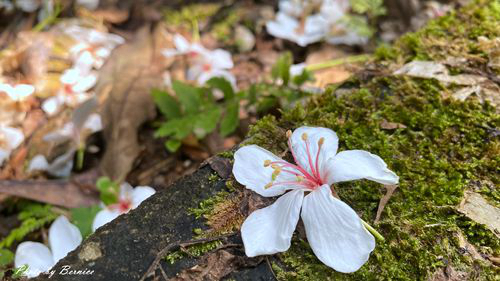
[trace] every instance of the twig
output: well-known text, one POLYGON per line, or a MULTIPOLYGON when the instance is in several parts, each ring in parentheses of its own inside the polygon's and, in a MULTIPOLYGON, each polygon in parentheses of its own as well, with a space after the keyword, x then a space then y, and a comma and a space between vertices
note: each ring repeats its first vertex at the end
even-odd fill
POLYGON ((237 233, 233 233, 222 235, 215 237, 204 238, 198 239, 189 240, 184 242, 176 242, 169 244, 160 251, 158 253, 155 259, 140 280, 140 281, 144 281, 149 275, 155 271, 160 262, 166 254, 175 249, 180 249, 184 248, 188 246, 195 245, 201 243, 209 242, 221 239, 231 237, 237 233))
POLYGON ((315 71, 344 64, 347 63, 363 62, 371 58, 371 56, 369 55, 364 54, 362 55, 357 55, 345 57, 340 58, 314 64, 313 64, 306 66, 306 70, 311 71, 315 71))
POLYGON ((275 279, 275 280, 279 280, 278 279, 273 269, 268 257, 266 255, 266 259, 265 257, 268 266, 275 279))

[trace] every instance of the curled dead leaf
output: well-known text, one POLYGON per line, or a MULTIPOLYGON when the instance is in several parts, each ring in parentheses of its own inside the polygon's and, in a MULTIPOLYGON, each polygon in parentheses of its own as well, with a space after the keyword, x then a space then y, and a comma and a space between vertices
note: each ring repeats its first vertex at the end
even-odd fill
POLYGON ((462 213, 469 218, 474 221, 478 223, 483 224, 489 229, 498 237, 500 238, 500 208, 490 205, 480 194, 470 191, 466 191, 464 197, 464 198, 458 207, 458 211, 462 213))

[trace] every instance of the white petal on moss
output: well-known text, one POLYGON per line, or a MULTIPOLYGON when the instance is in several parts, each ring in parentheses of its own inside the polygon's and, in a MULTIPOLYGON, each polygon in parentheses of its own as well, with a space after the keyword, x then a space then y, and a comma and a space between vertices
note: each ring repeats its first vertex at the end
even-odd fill
POLYGON ((24 135, 22 131, 22 130, 16 128, 4 126, 0 126, 0 137, 2 137, 2 141, 6 143, 5 144, 6 148, 12 150, 17 148, 24 140, 24 135))
POLYGON ((304 195, 304 190, 293 190, 278 198, 275 203, 265 208, 254 211, 244 222, 241 228, 241 233, 245 249, 246 256, 253 257, 260 255, 268 255, 286 251, 290 246, 292 236, 297 224, 304 195))
POLYGON ((132 208, 136 208, 145 200, 157 192, 151 187, 147 186, 136 186, 131 193, 132 203, 132 208))
POLYGON ((108 223, 117 218, 120 214, 120 212, 116 210, 110 210, 107 208, 102 209, 104 210, 99 211, 94 219, 92 226, 93 231, 95 231, 100 227, 108 223))
MULTIPOLYGON (((261 195, 267 197, 277 196, 283 194, 288 189, 296 188, 296 186, 284 185, 277 185, 266 189, 265 185, 271 182, 273 170, 271 167, 264 167, 264 163, 266 160, 275 161, 284 161, 267 150, 255 145, 248 145, 237 150, 234 156, 235 161, 233 167, 233 173, 237 181, 241 184, 261 195)), ((277 177, 275 182, 281 182, 296 181, 296 177, 294 175, 283 172, 281 172, 277 177)), ((292 170, 294 169, 288 168, 286 170, 292 170)))
POLYGON ((311 173, 311 168, 309 162, 309 158, 306 151, 306 143, 303 139, 303 135, 306 134, 309 145, 309 149, 312 165, 315 166, 316 157, 319 147, 318 143, 322 137, 324 140, 319 155, 318 167, 323 178, 327 172, 326 167, 327 159, 334 157, 338 148, 338 138, 335 132, 331 129, 319 127, 310 127, 304 126, 296 129, 293 133, 291 139, 292 146, 296 154, 297 160, 301 166, 306 168, 309 173, 311 173))
POLYGON ((346 151, 343 151, 339 153, 332 159, 328 162, 329 169, 328 167, 329 172, 327 182, 330 184, 340 182, 362 179, 368 179, 383 184, 389 185, 394 184, 398 184, 399 178, 396 174, 387 168, 387 164, 378 156, 369 152, 361 150, 350 150, 346 151))
POLYGON ((313 251, 319 260, 337 271, 348 273, 358 270, 368 259, 375 246, 375 239, 364 227, 355 211, 351 209, 348 205, 332 196, 329 185, 323 185, 305 197, 303 201, 302 215, 308 241, 313 251))
POLYGON ((28 265, 28 269, 25 273, 28 278, 32 278, 38 276, 40 273, 45 272, 51 268, 55 263, 53 259, 52 254, 48 247, 47 247, 41 243, 28 241, 23 243, 19 244, 16 250, 15 257, 14 266, 17 268, 21 267, 24 265, 28 265))
POLYGON ((75 249, 79 246, 82 241, 82 237, 80 232, 78 228, 74 225, 70 223, 68 219, 64 216, 59 216, 52 224, 49 230, 49 242, 53 257, 55 263, 66 256, 69 252, 75 249))

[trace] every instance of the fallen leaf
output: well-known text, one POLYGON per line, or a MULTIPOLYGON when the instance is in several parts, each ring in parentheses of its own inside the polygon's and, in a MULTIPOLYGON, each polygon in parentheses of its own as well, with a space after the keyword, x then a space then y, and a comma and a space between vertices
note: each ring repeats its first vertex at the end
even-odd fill
POLYGON ((392 122, 386 121, 388 120, 383 119, 381 123, 380 122, 380 126, 382 129, 391 130, 398 129, 402 129, 407 128, 404 124, 392 122))
POLYGON ((173 281, 183 281, 187 280, 192 281, 217 281, 221 279, 229 274, 236 269, 237 263, 237 257, 227 251, 223 250, 216 251, 218 252, 210 254, 199 264, 193 267, 186 270, 181 271, 176 277, 171 279, 173 281))
POLYGON ((98 204, 99 200, 97 194, 89 192, 85 192, 74 183, 66 180, 34 181, 23 181, 5 180, 0 182, 0 193, 12 195, 37 201, 51 204, 68 208, 83 207, 98 204))
POLYGON ((429 61, 413 61, 406 64, 398 70, 394 72, 394 75, 406 75, 414 77, 434 79, 444 83, 453 83, 459 85, 465 85, 469 86, 478 84, 487 80, 487 78, 477 75, 464 74, 454 75, 450 75, 448 70, 445 65, 437 62, 429 61))
POLYGON ((382 197, 379 203, 377 211, 375 221, 374 219, 374 224, 377 224, 379 221, 382 213, 386 205, 394 192, 397 188, 399 186, 395 185, 385 185, 386 190, 386 194, 382 197))
POLYGON ((232 165, 229 159, 218 156, 214 156, 206 160, 210 166, 221 178, 226 179, 231 175, 232 171, 232 165))
POLYGON ((469 280, 470 274, 466 272, 462 271, 456 271, 452 265, 448 264, 447 266, 443 268, 439 268, 431 277, 429 280, 432 281, 458 281, 469 280))
POLYGON ((461 232, 458 232, 456 235, 458 239, 459 248, 462 250, 464 255, 466 254, 471 256, 473 259, 478 260, 485 262, 488 262, 477 250, 473 245, 469 243, 461 232))
POLYGON ((458 211, 462 213, 469 218, 478 223, 483 224, 489 229, 498 237, 500 238, 500 208, 490 205, 480 194, 470 191, 466 191, 464 198, 458 207, 458 211))
POLYGON ((115 180, 120 181, 125 179, 141 149, 137 137, 139 128, 145 121, 153 119, 156 113, 155 106, 150 93, 152 88, 162 88, 163 83, 162 72, 166 65, 166 59, 159 53, 163 47, 161 38, 165 37, 159 25, 154 32, 150 31, 149 27, 145 27, 138 31, 133 41, 120 46, 114 50, 106 64, 102 67, 99 80, 95 88, 100 101, 104 101, 101 112, 104 128, 104 134, 107 145, 100 167, 103 174, 115 180))

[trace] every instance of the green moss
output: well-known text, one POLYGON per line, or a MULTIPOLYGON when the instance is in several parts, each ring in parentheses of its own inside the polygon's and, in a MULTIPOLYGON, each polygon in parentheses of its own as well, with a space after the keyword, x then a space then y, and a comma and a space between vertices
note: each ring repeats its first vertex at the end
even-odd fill
POLYGON ((405 35, 394 45, 399 51, 399 59, 403 61, 410 61, 415 59, 426 60, 439 60, 451 57, 463 58, 465 54, 472 56, 483 57, 479 51, 477 37, 484 36, 491 39, 500 36, 500 28, 497 27, 500 20, 500 6, 499 1, 492 1, 480 0, 474 2, 467 7, 456 12, 451 12, 444 16, 430 22, 427 27, 417 32, 405 35))
POLYGON ((216 182, 219 178, 220 177, 216 174, 218 173, 212 173, 208 178, 209 182, 212 183, 216 182))
POLYGON ((215 4, 206 3, 202 4, 196 4, 186 5, 180 9, 172 9, 168 8, 164 10, 164 18, 166 23, 171 26, 181 27, 185 28, 189 30, 193 30, 194 26, 193 25, 194 21, 200 22, 206 20, 210 17, 214 15, 219 9, 221 5, 215 4))
POLYGON ((188 247, 182 251, 181 250, 175 251, 165 256, 164 259, 171 264, 173 264, 177 261, 184 258, 191 257, 199 257, 213 250, 222 245, 222 241, 218 240, 208 242, 196 244, 188 247))
MULTIPOLYGON (((477 190, 494 205, 498 206, 499 194, 495 187, 499 184, 499 138, 495 132, 500 124, 500 117, 489 104, 481 104, 475 99, 460 102, 445 98, 453 89, 434 80, 390 76, 374 78, 368 81, 353 80, 347 84, 357 85, 339 98, 332 89, 310 100, 308 104, 283 113, 281 120, 266 116, 252 127, 249 135, 250 141, 280 155, 286 150, 285 132, 304 125, 329 127, 338 133, 340 150, 363 149, 379 155, 400 177, 399 187, 385 208, 377 229, 386 239, 386 243, 378 243, 368 262, 358 271, 349 275, 338 273, 319 262, 310 249, 308 243, 295 236, 290 250, 278 256, 285 265, 274 271, 283 280, 428 280, 433 273, 448 266, 471 276, 480 276, 480 280, 495 280, 498 268, 473 259, 461 251, 456 237, 460 233, 482 253, 487 255, 500 252, 500 241, 490 230, 460 214, 456 209, 467 189, 477 190), (383 120, 406 125, 404 129, 386 130, 380 126, 383 120)), ((441 59, 451 55, 473 59, 481 56, 476 45, 478 36, 500 37, 500 13, 498 2, 476 1, 473 5, 434 21, 426 29, 405 36, 391 49, 379 51, 378 59, 390 64, 417 59, 441 59)), ((368 222, 374 220, 379 200, 385 192, 383 186, 369 181, 356 181, 336 185, 340 197, 368 222)))

